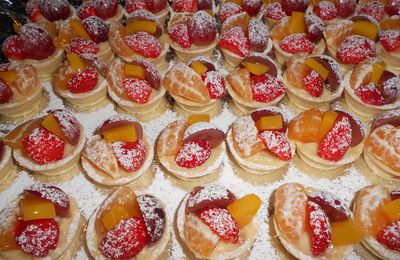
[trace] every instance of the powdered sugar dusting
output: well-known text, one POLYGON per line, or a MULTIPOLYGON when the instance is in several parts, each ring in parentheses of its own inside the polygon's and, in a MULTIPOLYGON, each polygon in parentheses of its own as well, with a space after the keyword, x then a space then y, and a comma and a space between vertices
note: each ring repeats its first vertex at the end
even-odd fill
POLYGON ((269 4, 268 4, 265 10, 265 16, 272 19, 279 20, 286 16, 286 14, 283 10, 281 4, 278 2, 274 2, 269 4))
POLYGON ((55 204, 57 204, 63 207, 67 207, 69 204, 69 199, 67 194, 60 189, 43 184, 39 183, 38 183, 28 187, 28 190, 38 192, 41 196, 41 197, 46 199, 49 200, 55 204))
POLYGON ((212 129, 218 129, 216 126, 210 123, 206 122, 199 122, 194 124, 193 124, 188 127, 185 131, 184 133, 184 137, 183 138, 185 139, 191 135, 203 130, 212 129))
POLYGON ((230 199, 228 190, 224 186, 217 184, 207 184, 199 191, 192 196, 190 196, 187 203, 188 207, 192 207, 195 205, 207 200, 230 199))

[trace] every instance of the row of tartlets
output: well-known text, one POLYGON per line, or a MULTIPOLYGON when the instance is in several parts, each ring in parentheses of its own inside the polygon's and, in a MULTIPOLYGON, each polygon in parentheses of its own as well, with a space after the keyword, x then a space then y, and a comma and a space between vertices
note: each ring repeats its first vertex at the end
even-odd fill
MULTIPOLYGON (((289 183, 281 185, 273 194, 273 212, 264 216, 257 216, 263 201, 255 194, 247 194, 234 188, 227 188, 220 184, 214 183, 196 187, 184 196, 173 220, 162 201, 154 195, 143 193, 137 194, 128 187, 122 186, 112 192, 94 212, 88 221, 85 238, 88 251, 94 259, 157 259, 167 255, 173 221, 177 227, 176 231, 183 244, 198 259, 230 259, 247 255, 257 237, 266 235, 258 233, 258 221, 264 218, 270 218, 273 223, 274 232, 287 251, 295 257, 301 259, 335 259, 347 257, 360 241, 372 253, 380 258, 393 260, 400 258, 400 189, 389 185, 368 185, 356 193, 352 213, 348 205, 333 193, 304 186, 298 183, 289 183)), ((75 199, 56 186, 40 183, 28 187, 3 209, 0 213, 2 220, 0 227, 0 256, 6 259, 22 258, 27 259, 35 259, 45 257, 56 258, 75 255, 77 249, 76 240, 84 221, 81 216, 75 199)))

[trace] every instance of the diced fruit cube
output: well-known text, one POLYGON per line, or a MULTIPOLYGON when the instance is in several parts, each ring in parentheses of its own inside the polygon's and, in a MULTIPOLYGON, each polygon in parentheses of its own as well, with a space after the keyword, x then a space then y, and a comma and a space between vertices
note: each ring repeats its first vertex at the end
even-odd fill
POLYGON ((77 34, 83 38, 90 40, 91 38, 84 27, 83 26, 80 20, 76 19, 71 19, 69 22, 72 28, 77 34))
POLYGON ((114 204, 102 218, 102 222, 106 229, 109 231, 111 230, 123 220, 126 220, 133 217, 141 217, 141 214, 137 214, 136 212, 133 212, 123 205, 118 204, 114 204))
POLYGON ((54 204, 48 200, 31 194, 20 200, 21 210, 22 216, 24 221, 34 220, 39 219, 53 219, 56 215, 54 204))
POLYGON ((157 25, 156 22, 152 21, 142 21, 138 20, 133 22, 128 23, 126 27, 124 32, 126 36, 127 35, 139 32, 146 32, 150 34, 154 35, 157 29, 157 25))
POLYGON ((306 27, 305 16, 303 12, 292 12, 292 15, 290 19, 289 28, 289 34, 302 33, 306 33, 307 31, 306 27))
POLYGON ((208 68, 202 63, 197 61, 190 63, 190 67, 194 70, 200 75, 202 75, 207 72, 208 68))
POLYGON ((197 115, 191 115, 189 116, 187 121, 188 123, 188 125, 192 125, 199 122, 210 122, 210 115, 208 114, 199 114, 197 115))
POLYGON ((145 69, 141 66, 136 64, 131 64, 125 63, 124 68, 124 73, 126 76, 133 77, 138 79, 142 79, 142 80, 146 79, 145 69))
POLYGON ((244 62, 244 67, 251 73, 255 75, 259 76, 267 72, 269 68, 269 67, 263 64, 257 63, 248 62, 244 62))
POLYGON ((249 194, 239 199, 227 206, 227 209, 232 216, 236 221, 241 228, 245 226, 252 221, 253 217, 255 216, 259 209, 262 203, 261 199, 256 195, 254 194, 249 194))
POLYGON ((352 218, 350 218, 344 221, 331 223, 332 233, 332 244, 335 246, 341 246, 359 243, 361 240, 361 234, 356 227, 354 222, 352 218))
POLYGON ((385 69, 385 63, 381 62, 378 62, 373 64, 373 68, 371 78, 371 82, 376 83, 374 84, 379 84, 380 80, 385 69))
POLYGON ((355 21, 352 26, 355 33, 356 34, 364 36, 374 41, 377 39, 378 31, 378 27, 374 23, 367 21, 355 21))
POLYGON ((332 128, 335 122, 339 115, 337 112, 331 111, 326 111, 324 114, 322 121, 320 133, 320 139, 321 141, 332 128))
POLYGON ((67 141, 59 125, 57 120, 54 118, 53 114, 49 113, 43 120, 42 122, 42 126, 49 131, 54 134, 61 138, 65 141, 67 141))
POLYGON ((278 115, 261 117, 256 123, 256 126, 259 131, 260 132, 268 130, 277 130, 282 129, 283 125, 283 120, 281 115, 280 114, 278 115))
POLYGON ((117 127, 112 129, 106 130, 102 132, 103 137, 106 141, 110 143, 117 142, 134 142, 137 140, 137 136, 136 129, 134 125, 124 125, 126 126, 117 127))
POLYGON ((72 68, 76 70, 77 71, 83 70, 85 68, 85 64, 84 63, 78 54, 74 53, 70 53, 66 55, 69 62, 72 68))
POLYGON ((305 63, 309 68, 317 72, 321 77, 324 81, 328 78, 329 72, 324 66, 315 59, 314 58, 310 58, 306 60, 305 63))
POLYGON ((383 210, 385 213, 389 218, 392 221, 400 220, 400 199, 396 199, 388 203, 383 206, 383 210))
POLYGON ((8 71, 1 71, 0 74, 0 79, 4 80, 8 85, 12 84, 17 78, 17 74, 15 70, 12 70, 8 71))

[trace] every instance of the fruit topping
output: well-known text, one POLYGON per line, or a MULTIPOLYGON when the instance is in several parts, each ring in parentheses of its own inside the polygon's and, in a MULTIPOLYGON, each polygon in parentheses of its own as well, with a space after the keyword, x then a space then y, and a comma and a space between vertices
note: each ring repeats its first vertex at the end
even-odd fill
POLYGON ((339 116, 339 117, 329 132, 325 136, 319 145, 317 155, 322 158, 331 161, 337 161, 343 158, 345 154, 350 147, 352 135, 352 130, 350 122, 349 116, 343 114, 339 116))
POLYGON ((75 71, 79 71, 84 69, 86 67, 85 64, 78 54, 74 53, 70 53, 66 55, 66 57, 70 65, 75 71))
POLYGON ((400 189, 396 189, 392 191, 391 192, 391 199, 394 200, 400 199, 400 189))
POLYGON ((134 78, 143 80, 146 79, 145 71, 143 67, 139 65, 135 64, 124 63, 124 74, 129 77, 134 77, 134 78))
POLYGON ((373 83, 369 83, 369 84, 362 85, 355 90, 355 94, 365 103, 371 105, 377 106, 381 106, 385 104, 385 100, 377 85, 373 83))
POLYGON ((214 125, 207 122, 201 122, 193 124, 192 124, 185 130, 183 138, 183 143, 187 143, 191 142, 202 141, 207 142, 207 143, 211 148, 215 148, 221 144, 225 138, 225 133, 214 126, 214 125))
POLYGON ((82 20, 90 16, 96 16, 94 8, 93 1, 85 1, 76 9, 78 17, 82 20))
POLYGON ((80 20, 76 19, 71 19, 70 21, 69 19, 69 24, 73 31, 81 37, 85 39, 91 39, 91 38, 87 31, 80 20))
POLYGON ((197 61, 190 63, 190 67, 196 71, 199 75, 201 75, 205 74, 208 70, 207 66, 202 63, 202 62, 197 61))
POLYGON ((311 243, 311 250, 313 256, 318 256, 323 254, 327 249, 330 245, 331 241, 331 228, 328 217, 318 204, 311 201, 307 201, 307 208, 309 223, 311 243))
POLYGON ((338 13, 338 12, 333 2, 327 1, 320 1, 313 9, 314 13, 323 20, 326 21, 331 20, 337 17, 338 13))
POLYGON ((55 49, 52 39, 47 31, 46 32, 43 28, 36 24, 28 23, 21 27, 21 28, 18 32, 18 37, 21 41, 22 45, 22 52, 25 54, 26 58, 38 60, 42 60, 50 56, 54 53, 55 49))
POLYGON ((355 0, 336 0, 335 3, 336 9, 337 7, 338 14, 340 17, 345 18, 353 14, 357 6, 357 1, 355 0))
POLYGON ((101 133, 106 141, 110 143, 117 142, 135 142, 138 138, 136 131, 136 128, 134 124, 126 124, 128 125, 124 125, 106 130, 101 131, 101 133))
POLYGON ((47 113, 49 114, 44 118, 42 122, 42 126, 53 134, 59 137, 65 141, 68 141, 65 137, 57 121, 51 113, 47 113))
POLYGON ((380 231, 377 235, 376 237, 377 241, 384 245, 391 250, 400 251, 400 220, 394 222, 380 231))
POLYGON ((281 3, 277 2, 274 2, 267 5, 265 11, 265 16, 268 18, 276 20, 281 20, 284 16, 285 18, 286 14, 283 10, 281 3))
POLYGON ((376 56, 376 50, 375 43, 371 40, 365 37, 357 35, 353 35, 346 38, 339 46, 337 50, 337 54, 336 55, 340 62, 347 64, 357 64, 366 59, 371 58, 376 56))
POLYGON ((197 6, 198 0, 174 0, 172 1, 173 5, 173 10, 176 12, 188 12, 192 13, 196 11, 197 10, 197 6))
POLYGON ((166 214, 163 207, 162 203, 156 198, 151 195, 144 194, 146 195, 139 195, 137 198, 138 203, 144 219, 150 243, 155 243, 160 240, 164 233, 166 222, 166 214))
POLYGON ((233 2, 228 2, 223 4, 219 12, 219 17, 218 15, 219 20, 223 23, 226 19, 232 16, 241 12, 242 12, 242 7, 237 4, 233 2))
POLYGON ((262 0, 243 0, 243 4, 242 5, 243 11, 245 11, 251 16, 256 16, 260 10, 261 7, 263 3, 262 0))
POLYGON ((319 142, 319 135, 324 114, 324 113, 317 109, 311 109, 305 111, 291 121, 288 134, 289 138, 293 139, 297 141, 308 143, 309 142, 319 142))
POLYGON ((297 34, 295 33, 303 34, 307 32, 307 30, 305 20, 305 16, 303 12, 292 12, 289 24, 288 30, 289 34, 297 34))
POLYGON ((11 88, 8 85, 3 79, 0 79, 0 104, 5 104, 7 103, 11 100, 13 96, 13 92, 11 88))
POLYGON ((379 84, 381 78, 385 69, 385 63, 383 62, 378 62, 373 64, 373 67, 370 81, 373 83, 378 84, 379 84))
POLYGON ((236 200, 232 192, 220 185, 209 184, 202 187, 200 186, 195 187, 190 194, 186 207, 189 212, 196 212, 199 210, 212 207, 218 207, 225 208, 236 200))
POLYGON ((143 32, 138 32, 138 33, 131 35, 126 36, 124 39, 125 43, 133 50, 143 56, 147 58, 156 58, 160 55, 162 47, 160 42, 158 39, 151 35, 147 33, 143 32))
POLYGON ((0 231, 0 250, 1 252, 13 250, 18 250, 19 248, 16 242, 14 231, 15 224, 16 224, 14 220, 7 228, 2 229, 2 231, 0 231))
POLYGON ((378 33, 378 26, 372 22, 360 20, 359 21, 355 21, 352 25, 353 29, 355 34, 363 36, 368 38, 374 41, 377 39, 378 33))
POLYGON ((263 116, 256 121, 255 120, 257 129, 260 131, 260 132, 270 130, 281 130, 283 127, 283 122, 282 115, 278 114, 279 115, 263 116))
POLYGON ((190 48, 193 42, 189 35, 188 29, 187 25, 183 24, 176 24, 170 28, 168 33, 171 40, 177 43, 183 48, 190 48))
POLYGON ((390 16, 400 15, 400 2, 397 0, 391 0, 387 1, 385 8, 386 13, 390 16))
POLYGON ((255 51, 260 52, 264 51, 267 47, 269 39, 269 32, 267 28, 263 22, 258 20, 251 20, 248 26, 248 33, 250 45, 250 48, 255 51))
POLYGON ((213 99, 219 99, 225 94, 226 86, 225 79, 221 74, 216 71, 209 71, 202 75, 202 79, 206 86, 209 92, 210 98, 213 99))
POLYGON ((118 6, 118 1, 116 0, 94 0, 93 4, 94 8, 94 10, 97 16, 104 20, 114 17, 116 15, 118 6))
POLYGON ((200 46, 207 45, 211 44, 216 38, 217 33, 217 29, 215 19, 211 16, 205 11, 199 11, 194 13, 192 17, 187 26, 190 39, 192 39, 193 43, 200 46))
POLYGON ((262 75, 258 76, 253 75, 250 79, 250 83, 251 87, 253 100, 260 102, 266 103, 271 102, 284 94, 286 90, 286 86, 280 81, 277 78, 273 77, 266 73, 262 75))
POLYGON ((269 68, 269 67, 263 64, 257 63, 255 63, 244 61, 243 64, 246 69, 251 73, 254 75, 259 76, 267 72, 269 68))
POLYGON ((176 155, 175 160, 176 164, 181 167, 188 168, 192 168, 203 165, 207 161, 211 154, 211 144, 206 141, 200 140, 202 141, 191 141, 184 144, 176 155))
POLYGON ((305 12, 309 3, 309 0, 283 0, 282 3, 282 7, 286 14, 286 15, 290 16, 294 11, 301 12, 305 12))
POLYGON ((372 131, 378 128, 383 125, 389 124, 394 126, 396 127, 400 125, 400 111, 392 110, 393 111, 388 111, 383 113, 376 118, 372 124, 371 129, 372 131))
POLYGON ((200 122, 210 122, 210 115, 208 114, 196 114, 194 115, 190 115, 187 120, 187 122, 189 126, 200 122))
POLYGON ((134 217, 142 217, 141 211, 140 211, 138 203, 134 200, 125 203, 121 203, 115 202, 102 217, 101 219, 104 226, 107 230, 108 231, 112 230, 115 227, 123 220, 127 220, 134 217))
POLYGON ((320 140, 322 141, 323 139, 330 130, 331 130, 339 115, 340 114, 334 111, 326 111, 324 114, 322 121, 320 132, 320 140))
POLYGON ((281 48, 285 51, 289 53, 294 54, 298 52, 306 52, 310 53, 312 52, 314 48, 314 44, 307 38, 305 34, 292 34, 287 36, 286 36, 279 44, 281 48))
POLYGON ((128 96, 131 100, 139 104, 143 104, 147 103, 150 97, 152 90, 150 85, 146 80, 142 80, 134 78, 126 78, 123 82, 123 89, 124 91, 128 96))
POLYGON ((392 52, 400 50, 400 30, 384 30, 386 31, 381 31, 380 34, 379 41, 386 51, 391 52, 392 52))
POLYGON ((10 59, 21 60, 25 58, 26 56, 23 50, 23 45, 22 41, 18 36, 14 35, 7 37, 4 41, 2 47, 2 51, 5 56, 10 59))
POLYGON ((104 42, 108 40, 108 27, 106 23, 102 20, 96 16, 92 16, 82 20, 82 24, 92 40, 97 43, 99 43, 104 42))
POLYGON ((322 77, 314 70, 310 70, 308 74, 303 78, 303 84, 304 88, 311 96, 315 97, 319 97, 322 95, 323 91, 324 82, 322 77))
POLYGON ((262 55, 258 54, 251 54, 243 60, 242 64, 244 68, 245 68, 251 73, 258 76, 263 74, 266 73, 272 76, 273 77, 277 77, 278 75, 277 67, 273 61, 272 59, 267 56, 262 55))
POLYGON ((127 171, 135 171, 141 168, 146 158, 146 153, 147 155, 146 148, 144 142, 140 139, 136 140, 138 141, 132 142, 115 142, 111 144, 113 151, 119 165, 120 166, 127 171))
POLYGON ((117 259, 128 259, 133 257, 140 253, 144 247, 148 244, 149 239, 147 233, 145 222, 143 218, 131 218, 127 220, 122 220, 115 228, 108 232, 102 241, 99 247, 100 251, 106 256, 110 258, 117 259))
POLYGON ((400 87, 399 89, 400 83, 400 79, 399 77, 395 77, 393 73, 386 71, 385 70, 382 76, 382 89, 381 93, 385 100, 385 103, 392 103, 396 101, 400 96, 400 87), (389 77, 389 79, 385 78, 389 77))
POLYGON ((60 232, 59 227, 56 221, 52 219, 41 219, 39 220, 23 221, 19 221, 15 230, 15 238, 17 243, 22 250, 26 253, 32 255, 36 257, 43 257, 47 256, 50 251, 56 249, 59 238, 60 232))
POLYGON ((224 49, 226 49, 241 57, 244 57, 248 55, 250 50, 250 44, 249 40, 244 31, 241 27, 237 26, 223 32, 219 41, 219 46, 224 49))
POLYGON ((292 156, 291 146, 284 133, 277 131, 263 131, 260 135, 260 137, 263 141, 266 147, 269 151, 280 159, 286 161, 287 161, 291 160, 292 156))
POLYGON ((395 221, 400 220, 400 199, 396 199, 384 205, 383 206, 382 208, 385 213, 387 216, 391 221, 395 221))
POLYGON ((350 218, 351 214, 349 210, 340 199, 333 194, 328 192, 322 191, 312 191, 308 196, 308 200, 319 205, 328 217, 331 222, 341 222, 346 220, 350 218))
POLYGON ((306 14, 305 19, 307 30, 307 35, 308 39, 315 43, 319 42, 323 37, 324 25, 323 21, 317 16, 313 15, 307 15, 306 14))
POLYGON ((41 15, 38 5, 38 1, 36 0, 31 0, 26 3, 26 10, 25 8, 26 13, 31 21, 36 22, 38 21, 41 15))
POLYGON ((261 199, 256 195, 254 194, 249 194, 235 201, 227 206, 227 209, 232 216, 236 221, 241 228, 245 226, 252 221, 252 220, 257 213, 262 203, 261 199))
POLYGON ((72 79, 70 79, 67 83, 67 89, 73 93, 83 93, 88 92, 94 89, 96 86, 98 82, 98 75, 97 71, 91 68, 86 68, 76 74, 72 79))
POLYGON ((159 71, 156 66, 152 63, 142 60, 137 60, 130 63, 142 66, 144 68, 144 72, 146 77, 146 80, 153 89, 158 90, 160 89, 161 83, 161 76, 159 71))
POLYGON ((157 23, 153 21, 148 21, 138 20, 136 21, 130 22, 126 25, 124 33, 126 34, 124 35, 133 34, 139 32, 145 32, 153 35, 156 33, 157 29, 157 23))
POLYGON ((376 21, 380 22, 383 18, 385 15, 384 3, 379 1, 370 1, 372 2, 363 3, 360 5, 358 11, 357 9, 357 14, 361 14, 366 15, 373 17, 376 21))
POLYGON ((350 218, 344 221, 331 223, 332 232, 331 237, 332 235, 332 244, 335 246, 342 246, 359 243, 361 240, 361 235, 356 226, 352 218, 350 218))
POLYGON ((38 0, 38 7, 40 11, 41 14, 48 20, 52 22, 55 21, 62 20, 66 20, 70 15, 70 6, 67 0, 38 0))
POLYGON ((220 240, 220 237, 214 232, 199 218, 193 214, 187 214, 184 224, 184 228, 186 240, 187 245, 195 251, 203 256, 210 256, 214 250, 217 244, 220 240))
POLYGON ((211 0, 198 0, 197 6, 198 10, 203 10, 207 11, 210 15, 213 15, 213 9, 212 11, 213 5, 213 1, 211 0))
POLYGON ((99 52, 99 46, 93 41, 88 39, 78 38, 74 38, 71 40, 70 47, 72 53, 81 54, 88 53, 95 54, 99 52))
POLYGON ((99 133, 124 126, 132 125, 136 128, 135 129, 136 134, 139 139, 143 138, 143 130, 140 124, 133 119, 132 117, 123 115, 116 115, 106 120, 98 127, 96 131, 99 133))
POLYGON ((324 65, 318 62, 318 60, 314 58, 307 58, 309 59, 305 60, 305 64, 311 69, 319 74, 319 75, 322 79, 324 81, 327 79, 330 72, 328 69, 326 69, 324 65))
POLYGON ((56 214, 54 204, 48 200, 34 195, 29 195, 20 200, 20 204, 22 216, 23 221, 26 221, 40 219, 51 219, 55 218, 56 214))
POLYGON ((73 117, 70 113, 66 111, 61 109, 56 109, 58 110, 54 110, 48 111, 53 114, 54 118, 57 120, 59 127, 60 125, 61 130, 68 141, 71 145, 76 145, 78 142, 80 138, 80 127, 79 123, 76 118, 73 117))
POLYGON ((210 229, 223 239, 228 241, 234 243, 238 242, 239 238, 239 232, 240 230, 238 224, 229 212, 228 210, 222 208, 216 207, 213 207, 200 210, 198 214, 199 214, 200 219, 210 227, 210 229))

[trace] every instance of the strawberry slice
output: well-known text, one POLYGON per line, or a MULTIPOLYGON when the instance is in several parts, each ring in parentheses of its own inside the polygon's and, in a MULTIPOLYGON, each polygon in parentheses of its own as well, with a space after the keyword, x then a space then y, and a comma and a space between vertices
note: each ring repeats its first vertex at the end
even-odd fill
POLYGON ((392 223, 388 226, 383 229, 378 233, 376 237, 377 241, 384 245, 388 248, 392 250, 399 251, 400 253, 400 220, 397 220, 392 223))
POLYGON ((212 231, 216 233, 220 237, 228 241, 234 243, 238 242, 239 238, 239 227, 236 221, 232 216, 227 209, 216 207, 210 207, 212 208, 207 208, 200 210, 198 214, 202 221, 209 226, 212 231))
POLYGON ((128 171, 135 171, 139 169, 143 164, 146 158, 146 148, 144 142, 140 139, 136 140, 138 141, 132 142, 115 142, 111 145, 115 156, 119 165, 124 169, 128 171))
POLYGON ((331 242, 331 229, 328 217, 319 205, 313 202, 309 201, 307 203, 307 210, 309 222, 311 243, 311 249, 313 256, 318 256, 324 253, 329 246, 331 242))
POLYGON ((322 95, 323 91, 323 86, 324 82, 320 75, 315 71, 314 70, 310 70, 308 74, 303 78, 303 84, 305 89, 311 96, 315 97, 319 97, 322 95))
POLYGON ((126 0, 125 3, 125 9, 129 14, 137 10, 148 10, 148 8, 145 0, 126 0))
POLYGON ((357 64, 366 59, 370 58, 375 57, 377 53, 375 43, 371 40, 365 37, 358 35, 351 35, 342 41, 337 50, 336 56, 339 61, 346 64, 357 64))
POLYGON ((386 103, 384 98, 378 87, 375 83, 371 83, 363 85, 362 85, 355 90, 355 94, 365 103, 370 105, 381 106, 385 104, 386 103))
POLYGON ((380 22, 383 18, 385 15, 385 7, 384 3, 377 1, 373 1, 367 3, 361 4, 360 9, 359 7, 358 14, 360 14, 367 15, 373 17, 376 21, 380 22))
POLYGON ((150 97, 152 90, 151 86, 150 85, 146 80, 142 80, 135 78, 126 78, 123 82, 123 89, 124 91, 132 101, 137 102, 135 103, 143 104, 147 103, 150 97))
POLYGON ((159 40, 152 35, 149 34, 144 32, 138 32, 138 33, 131 35, 126 36, 124 39, 125 43, 133 50, 143 56, 147 58, 156 58, 160 55, 161 51, 161 44, 159 40))
POLYGON ((351 142, 352 138, 352 130, 350 120, 348 115, 342 113, 339 117, 334 124, 331 130, 328 132, 319 145, 317 153, 321 158, 331 161, 337 161, 341 159, 350 147, 351 142))
POLYGON ((260 102, 267 103, 272 101, 282 95, 286 90, 286 86, 280 81, 276 78, 266 73, 259 76, 253 75, 251 76, 250 81, 252 92, 252 96, 254 101, 260 102))
POLYGON ((56 221, 52 219, 38 219, 40 220, 23 221, 19 221, 15 230, 15 239, 19 247, 26 253, 32 255, 36 257, 46 257, 50 250, 54 250, 57 246, 58 241, 60 232, 59 227, 56 221))
POLYGON ((190 12, 192 13, 196 11, 197 9, 197 0, 173 0, 173 8, 175 12, 190 12))
POLYGON ((337 9, 333 3, 329 1, 322 1, 316 5, 313 10, 315 14, 323 20, 328 21, 326 20, 331 20, 337 17, 337 9))
POLYGON ((106 256, 113 259, 129 259, 135 256, 141 252, 143 248, 147 245, 149 240, 147 234, 144 218, 131 218, 126 220, 122 220, 115 228, 109 231, 101 242, 99 248, 102 253, 106 256))
POLYGON ((287 161, 289 161, 292 157, 291 146, 284 133, 277 131, 263 131, 259 136, 263 141, 267 149, 282 160, 287 161))
POLYGON ((0 80, 0 104, 4 104, 9 102, 13 96, 13 92, 11 88, 10 88, 6 82, 1 79, 0 80))
POLYGON ((24 153, 31 159, 38 164, 42 165, 60 160, 63 156, 65 144, 63 140, 46 129, 42 127, 36 128, 28 135, 22 141, 24 153))
POLYGON ((99 52, 99 46, 93 41, 88 39, 78 38, 73 38, 71 41, 70 46, 71 52, 78 54, 82 54, 87 53, 95 54, 99 52))
POLYGON ((309 40, 305 34, 297 33, 299 34, 292 34, 285 37, 279 44, 282 49, 287 52, 293 54, 300 52, 305 52, 310 53, 314 50, 314 46, 313 42, 309 40))
POLYGON ((177 43, 183 48, 190 48, 193 42, 189 35, 188 28, 186 24, 178 24, 171 27, 168 33, 171 40, 177 43))
POLYGON ((201 165, 207 161, 211 154, 211 148, 210 144, 206 141, 190 141, 192 142, 185 143, 181 149, 180 149, 175 158, 175 162, 181 167, 188 168, 193 168, 201 165))
POLYGON ((398 50, 400 50, 400 30, 386 30, 380 32, 379 40, 381 44, 385 49, 386 51, 390 52, 394 52, 398 50))
POLYGON ((222 75, 215 71, 209 71, 202 75, 202 79, 206 86, 212 99, 219 99, 224 95, 226 88, 225 78, 222 75))
POLYGON ((286 14, 283 10, 281 3, 277 2, 272 2, 274 3, 271 3, 266 6, 265 13, 264 15, 268 18, 276 20, 281 20, 284 16, 285 18, 286 14))
POLYGON ((78 7, 77 12, 78 17, 82 20, 86 18, 91 16, 95 16, 95 13, 93 1, 87 1, 85 2, 84 2, 78 7))
POLYGON ((230 29, 224 32, 221 36, 221 37, 219 41, 219 46, 224 49, 226 49, 240 56, 240 57, 244 57, 248 55, 250 51, 250 43, 248 38, 244 31, 241 27, 237 26, 230 29))
POLYGON ((37 22, 39 18, 41 15, 38 5, 37 0, 32 0, 27 2, 25 11, 31 21, 36 22, 37 22))
POLYGON ((223 22, 228 18, 232 16, 241 12, 242 12, 242 7, 237 4, 232 2, 228 2, 223 4, 219 12, 219 16, 218 17, 221 22, 223 22))
POLYGON ((98 80, 98 75, 97 71, 91 68, 86 68, 80 72, 67 82, 67 89, 73 93, 84 93, 89 91, 95 88, 97 84, 98 80))
POLYGON ((4 41, 2 47, 2 51, 4 55, 5 56, 10 59, 21 60, 25 58, 26 56, 23 50, 23 44, 20 38, 16 35, 14 35, 7 37, 4 41))

